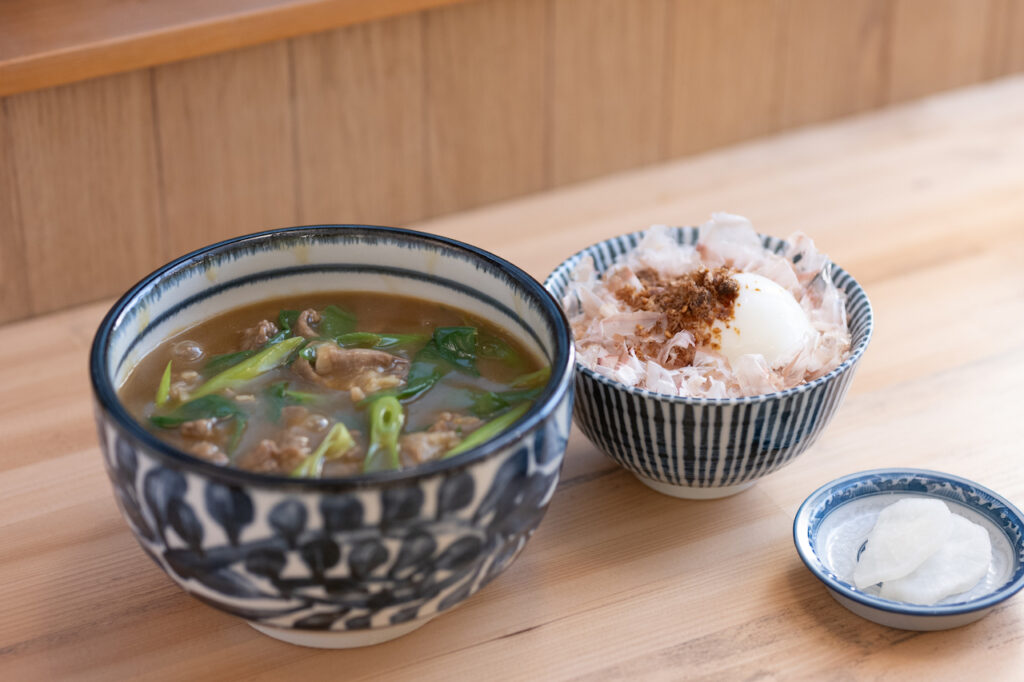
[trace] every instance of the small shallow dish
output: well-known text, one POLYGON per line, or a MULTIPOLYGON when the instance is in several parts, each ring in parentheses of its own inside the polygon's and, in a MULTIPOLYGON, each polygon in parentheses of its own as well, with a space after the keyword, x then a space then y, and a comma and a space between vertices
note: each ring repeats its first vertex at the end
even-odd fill
POLYGON ((115 304, 99 327, 91 352, 90 368, 102 454, 121 513, 144 551, 182 588, 205 603, 245 619, 260 631, 284 641, 318 647, 347 647, 374 644, 405 634, 476 593, 509 566, 539 524, 557 484, 570 427, 574 355, 567 323, 559 306, 539 283, 515 266, 484 251, 456 241, 407 230, 364 226, 316 226, 269 231, 215 244, 182 257, 146 277, 115 304), (118 399, 117 388, 137 361, 168 336, 216 314, 271 297, 340 290, 385 292, 445 302, 502 326, 551 367, 551 378, 531 409, 508 430, 480 446, 453 457, 401 471, 378 472, 343 478, 303 479, 266 475, 214 465, 188 455, 157 439, 132 418, 118 399))
POLYGON ((833 481, 814 491, 797 511, 793 527, 794 542, 801 559, 840 604, 861 617, 894 628, 925 631, 954 628, 976 621, 1024 587, 1024 515, 1008 501, 990 490, 963 478, 935 471, 915 469, 879 469, 852 474, 833 481), (852 585, 852 575, 858 553, 882 508, 902 498, 910 496, 935 498, 945 502, 952 512, 985 527, 992 543, 993 560, 985 577, 968 592, 951 596, 935 605, 917 605, 883 599, 875 594, 877 587, 861 590, 852 585))
MULTIPOLYGON (((840 406, 872 334, 873 318, 871 305, 861 286, 847 273, 833 264, 830 271, 836 286, 847 294, 846 306, 851 337, 850 357, 825 376, 788 390, 748 397, 717 399, 672 396, 623 385, 577 363, 575 421, 587 438, 599 449, 635 475, 645 485, 663 494, 688 499, 712 499, 739 493, 806 451, 818 438, 840 406)), ((624 254, 635 248, 644 233, 636 232, 597 243, 564 260, 548 277, 544 286, 561 302, 575 268, 584 258, 593 257, 597 272, 603 273, 624 254)), ((674 228, 679 244, 696 244, 699 228, 674 228)), ((779 254, 788 246, 784 240, 761 235, 765 248, 779 254)))

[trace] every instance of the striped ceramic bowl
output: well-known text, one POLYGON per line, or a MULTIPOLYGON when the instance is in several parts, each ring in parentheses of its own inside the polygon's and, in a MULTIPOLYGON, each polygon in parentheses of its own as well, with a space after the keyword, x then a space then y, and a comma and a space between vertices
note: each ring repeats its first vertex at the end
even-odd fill
MULTIPOLYGON (((790 462, 816 441, 841 404, 872 333, 873 317, 869 300, 860 285, 846 272, 833 264, 831 274, 836 285, 847 294, 847 310, 853 346, 848 359, 827 375, 789 390, 748 397, 724 399, 677 397, 624 386, 577 363, 575 421, 592 443, 654 490, 677 497, 700 499, 723 497, 736 493, 790 462)), ((593 257, 597 271, 604 272, 621 255, 635 248, 644 233, 638 232, 606 240, 582 250, 559 265, 544 284, 559 301, 565 295, 573 270, 584 258, 593 257)), ((697 228, 676 228, 678 243, 694 244, 700 235, 697 228)), ((774 237, 761 236, 766 248, 781 254, 787 243, 774 237)))

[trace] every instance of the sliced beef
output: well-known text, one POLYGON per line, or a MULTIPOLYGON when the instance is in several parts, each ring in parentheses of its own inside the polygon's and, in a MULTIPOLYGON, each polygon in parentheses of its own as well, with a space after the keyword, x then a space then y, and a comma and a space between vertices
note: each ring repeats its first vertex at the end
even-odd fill
POLYGON ((310 443, 310 437, 293 428, 287 428, 280 434, 276 440, 268 439, 261 440, 256 446, 241 456, 238 460, 238 466, 247 470, 265 473, 287 474, 294 470, 312 450, 310 443))
POLYGON ((302 357, 295 361, 292 366, 294 372, 308 381, 336 390, 350 390, 356 387, 366 395, 384 389, 399 386, 404 382, 409 370, 409 360, 378 350, 356 348, 350 349, 343 349, 333 343, 324 343, 317 346, 315 367, 302 357))
POLYGON ((452 431, 463 436, 467 435, 478 428, 483 424, 482 420, 474 416, 448 412, 443 412, 438 415, 437 420, 427 431, 434 432, 452 431))
POLYGON ((321 320, 320 313, 313 309, 304 309, 299 315, 294 330, 299 335, 308 339, 317 338, 320 334, 310 326, 317 323, 321 320))
POLYGON ((201 376, 195 370, 186 370, 179 373, 175 373, 172 378, 169 390, 169 397, 176 402, 186 402, 191 391, 195 389, 201 381, 201 376))
POLYGON ((281 415, 282 420, 286 427, 294 428, 304 425, 311 412, 306 407, 299 405, 290 405, 282 408, 281 415))
POLYGON ((184 422, 177 428, 184 441, 183 447, 186 451, 204 460, 217 464, 227 464, 229 459, 225 451, 228 433, 224 427, 218 425, 217 419, 212 418, 205 418, 184 422))
POLYGON ((409 464, 417 464, 436 459, 461 442, 464 437, 483 424, 482 420, 472 416, 449 412, 442 412, 427 431, 411 433, 401 437, 399 443, 402 459, 409 464))
POLYGON ((453 431, 424 431, 404 435, 399 440, 400 453, 403 461, 412 464, 418 464, 435 459, 455 446, 463 439, 453 431))
POLYGON ((326 385, 324 378, 317 374, 313 367, 306 359, 299 357, 291 364, 292 372, 308 382, 320 385, 326 385))
POLYGON ((241 350, 254 350, 263 346, 279 331, 277 325, 270 321, 265 319, 262 320, 253 327, 243 330, 242 335, 241 350))
POLYGON ((189 421, 182 423, 179 428, 182 436, 189 439, 198 440, 209 440, 215 436, 214 428, 216 421, 212 418, 206 418, 189 421))
POLYGON ((348 375, 369 372, 385 373, 403 380, 408 371, 410 361, 392 354, 378 350, 360 348, 344 349, 332 343, 325 343, 317 347, 315 370, 320 375, 348 375))
POLYGON ((307 437, 306 447, 284 446, 273 440, 265 439, 239 458, 238 466, 248 470, 263 473, 271 473, 286 474, 295 469, 309 452, 307 437))
POLYGON ((283 428, 272 438, 262 440, 253 448, 238 458, 237 465, 242 468, 264 473, 288 474, 301 464, 304 458, 309 455, 322 440, 325 435, 323 415, 311 413, 305 406, 285 406, 282 411, 281 421, 283 428))
POLYGON ((209 441, 201 440, 190 444, 185 448, 189 453, 199 458, 212 463, 220 465, 224 465, 228 464, 229 460, 227 456, 219 446, 209 441))

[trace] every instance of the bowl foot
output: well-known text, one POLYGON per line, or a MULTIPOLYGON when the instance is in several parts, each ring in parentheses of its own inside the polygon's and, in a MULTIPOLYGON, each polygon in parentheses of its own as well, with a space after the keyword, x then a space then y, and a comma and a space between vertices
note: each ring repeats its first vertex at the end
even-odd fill
POLYGON ((421 627, 432 619, 428 617, 386 627, 361 630, 335 631, 310 630, 285 628, 249 621, 249 625, 258 631, 272 638, 291 644, 315 648, 340 649, 363 647, 383 643, 403 636, 421 627))
POLYGON ((932 631, 945 630, 963 626, 979 620, 991 611, 992 607, 964 613, 941 616, 929 615, 917 615, 886 611, 856 602, 828 587, 828 591, 836 601, 855 614, 863 618, 881 625, 893 628, 914 631, 932 631))
POLYGON ((639 475, 635 475, 638 480, 648 487, 662 494, 676 498, 700 500, 715 499, 726 497, 739 493, 753 486, 756 481, 748 481, 737 485, 717 487, 698 487, 670 484, 657 481, 639 475))

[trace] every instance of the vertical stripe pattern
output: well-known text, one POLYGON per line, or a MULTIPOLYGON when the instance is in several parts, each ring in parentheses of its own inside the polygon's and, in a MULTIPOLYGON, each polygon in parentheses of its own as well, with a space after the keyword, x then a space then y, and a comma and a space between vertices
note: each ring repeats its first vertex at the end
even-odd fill
MULTIPOLYGON (((586 437, 603 452, 634 474, 663 483, 692 487, 724 487, 744 484, 779 469, 812 446, 835 414, 848 389, 858 363, 870 339, 873 326, 872 308, 864 291, 850 275, 833 264, 831 273, 836 286, 847 294, 846 304, 852 343, 850 357, 828 375, 786 391, 744 398, 714 399, 676 397, 623 386, 578 365, 575 377, 576 404, 574 420, 586 437)), ((602 272, 639 242, 640 232, 603 241, 578 253, 565 261, 550 275, 544 285, 560 301, 565 294, 574 268, 586 257, 593 257, 597 271, 602 272)), ((676 228, 676 238, 682 245, 697 242, 698 228, 676 228)), ((785 242, 773 237, 762 237, 765 247, 779 253, 786 247, 785 242)))

